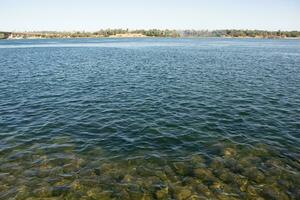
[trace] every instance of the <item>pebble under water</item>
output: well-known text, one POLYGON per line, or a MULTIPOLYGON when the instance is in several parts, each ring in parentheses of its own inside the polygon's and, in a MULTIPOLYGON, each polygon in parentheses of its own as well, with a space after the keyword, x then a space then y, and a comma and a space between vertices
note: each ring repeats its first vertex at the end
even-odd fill
POLYGON ((153 199, 200 200, 205 199, 236 200, 240 199, 277 200, 300 199, 300 40, 226 39, 90 39, 6 40, 0 41, 0 199, 32 200, 43 199, 53 200, 98 199, 103 200, 116 199, 149 200, 153 199))

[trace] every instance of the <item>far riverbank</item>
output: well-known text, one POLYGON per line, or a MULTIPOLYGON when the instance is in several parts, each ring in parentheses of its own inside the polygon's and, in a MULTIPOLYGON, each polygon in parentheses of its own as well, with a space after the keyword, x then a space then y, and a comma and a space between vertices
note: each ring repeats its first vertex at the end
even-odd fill
POLYGON ((204 30, 167 30, 169 29, 161 30, 157 29, 143 30, 114 29, 104 29, 94 32, 87 32, 83 31, 69 32, 45 31, 23 32, 0 32, 0 39, 40 39, 47 38, 45 39, 56 38, 138 38, 142 37, 175 38, 226 38, 252 38, 275 39, 300 39, 300 31, 275 31, 253 30, 216 30, 212 31, 204 30))

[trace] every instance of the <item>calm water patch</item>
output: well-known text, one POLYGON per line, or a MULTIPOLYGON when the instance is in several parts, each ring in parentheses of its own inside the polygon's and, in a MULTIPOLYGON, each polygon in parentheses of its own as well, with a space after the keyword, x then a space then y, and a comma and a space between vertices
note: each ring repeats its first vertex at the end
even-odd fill
POLYGON ((57 39, 47 40, 0 40, 0 199, 36 199, 52 197, 56 199, 278 199, 300 199, 300 40, 224 39, 142 39, 57 39))

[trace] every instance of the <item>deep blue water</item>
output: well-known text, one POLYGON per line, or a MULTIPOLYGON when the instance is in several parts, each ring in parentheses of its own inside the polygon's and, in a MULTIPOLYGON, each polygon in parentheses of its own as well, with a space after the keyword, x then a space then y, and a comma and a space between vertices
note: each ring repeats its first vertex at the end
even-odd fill
POLYGON ((0 199, 17 198, 17 199, 55 197, 62 199, 224 199, 300 199, 300 40, 226 39, 62 39, 40 40, 0 40, 0 199))

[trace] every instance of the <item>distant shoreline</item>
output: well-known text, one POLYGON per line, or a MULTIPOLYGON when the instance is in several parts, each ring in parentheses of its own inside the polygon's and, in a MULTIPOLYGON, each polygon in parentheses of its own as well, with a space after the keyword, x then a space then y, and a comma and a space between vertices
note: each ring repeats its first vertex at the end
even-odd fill
POLYGON ((156 29, 144 30, 112 29, 104 29, 94 32, 65 32, 47 31, 25 32, 0 32, 0 39, 34 39, 69 38, 143 38, 147 37, 154 38, 248 38, 271 39, 300 39, 300 31, 275 31, 253 30, 216 30, 212 31, 204 30, 170 30, 166 29, 164 30, 156 29))
POLYGON ((56 39, 128 39, 132 38, 133 39, 148 38, 148 39, 152 38, 163 39, 163 38, 168 39, 172 39, 170 38, 177 39, 206 39, 213 38, 218 39, 216 38, 223 39, 254 39, 279 40, 300 40, 300 37, 292 37, 276 38, 272 38, 254 37, 203 37, 159 37, 141 36, 136 37, 132 36, 124 37, 126 36, 113 36, 111 37, 71 37, 73 38, 67 37, 45 37, 41 38, 37 37, 21 38, 10 38, 0 39, 1 40, 37 40, 56 39))

